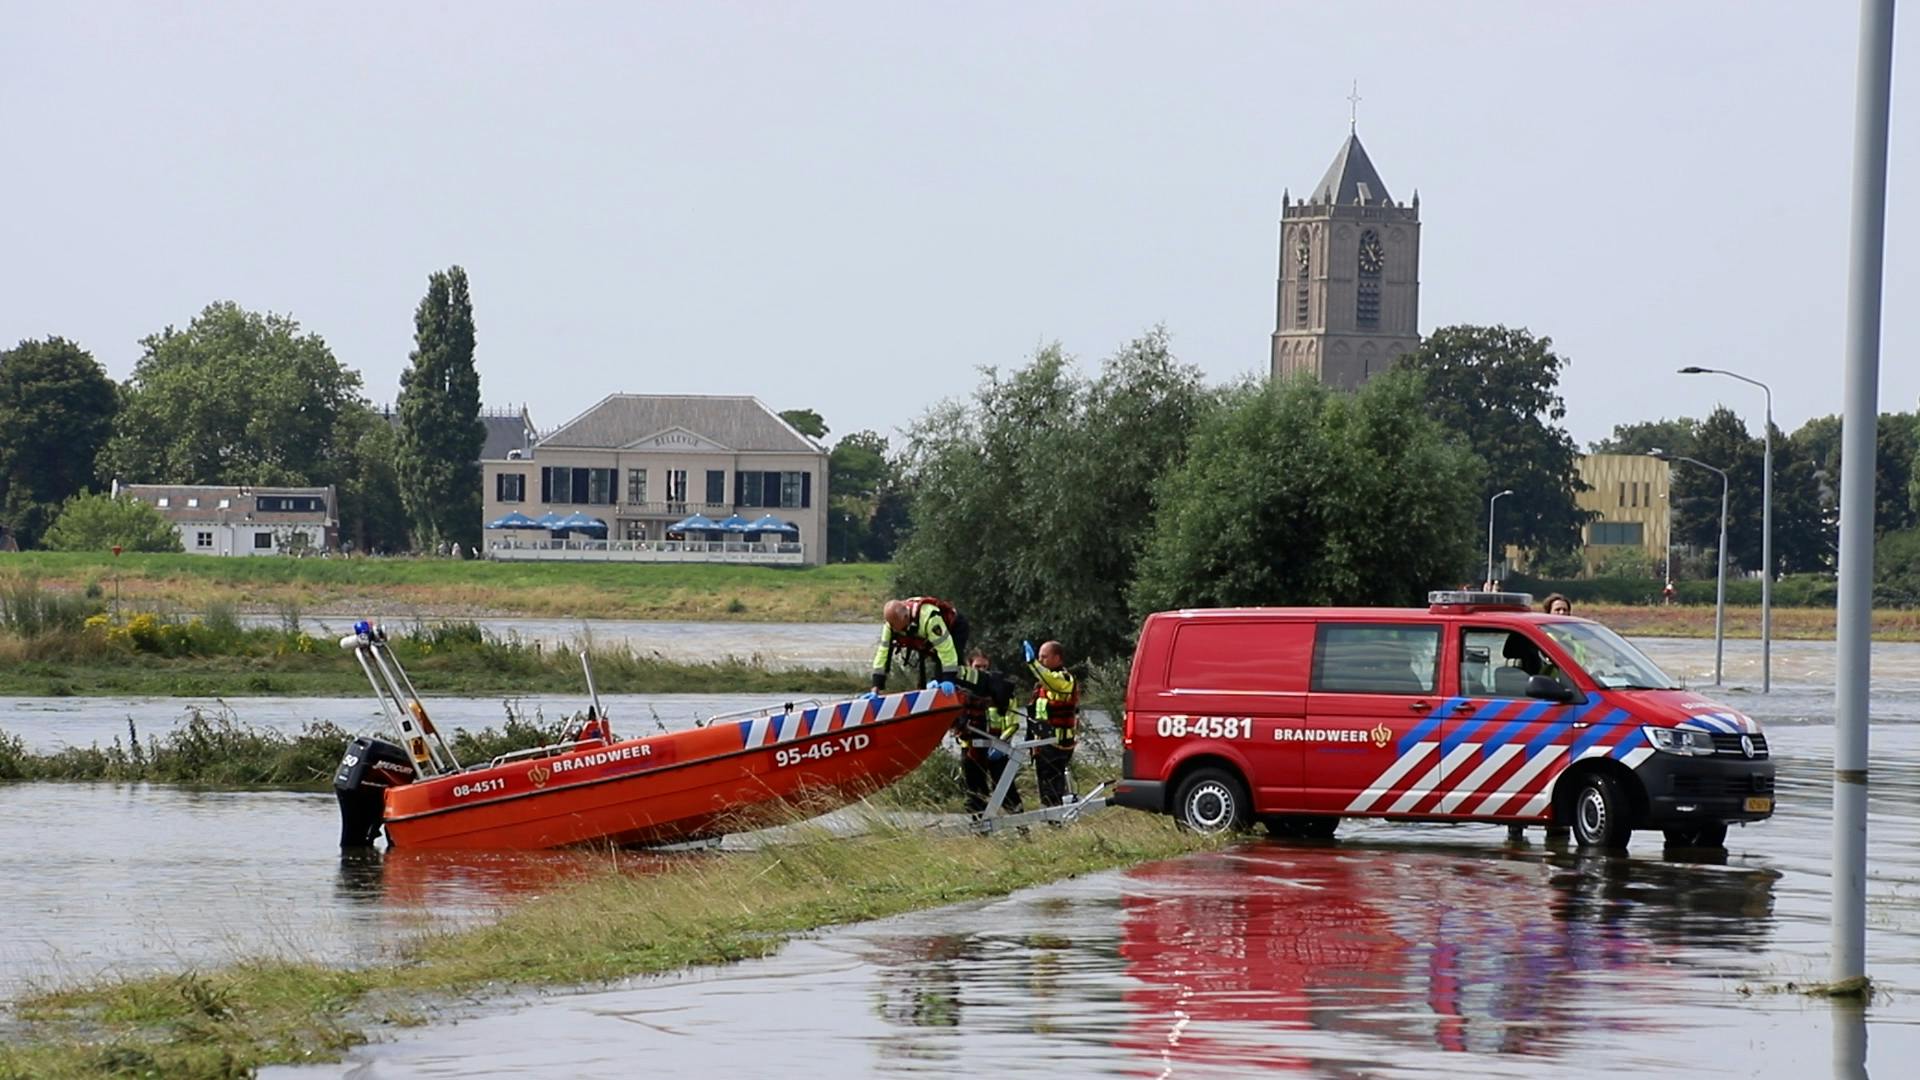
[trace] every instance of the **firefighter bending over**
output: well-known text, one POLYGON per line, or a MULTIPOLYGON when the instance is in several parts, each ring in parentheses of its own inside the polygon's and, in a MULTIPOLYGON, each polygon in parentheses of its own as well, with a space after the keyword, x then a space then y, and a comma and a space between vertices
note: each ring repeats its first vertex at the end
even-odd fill
POLYGON ((976 669, 961 666, 960 658, 968 639, 968 621, 949 603, 933 596, 888 601, 883 608, 884 620, 873 663, 872 690, 875 694, 885 692, 888 674, 897 655, 905 664, 917 662, 920 681, 926 686, 947 682, 972 692, 983 692, 976 669))
POLYGON ((1061 806, 1069 796, 1065 775, 1076 744, 1079 693, 1076 678, 1065 669, 1063 649, 1057 641, 1047 641, 1036 650, 1030 642, 1022 642, 1026 658, 1037 681, 1032 698, 1032 716, 1042 735, 1054 737, 1056 744, 1035 748, 1036 778, 1042 805, 1061 806))

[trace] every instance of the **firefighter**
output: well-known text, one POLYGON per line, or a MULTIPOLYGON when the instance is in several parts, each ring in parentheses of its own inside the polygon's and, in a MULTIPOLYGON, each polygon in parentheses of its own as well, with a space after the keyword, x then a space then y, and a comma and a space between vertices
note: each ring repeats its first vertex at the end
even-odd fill
POLYGON ((1063 649, 1057 641, 1047 641, 1036 650, 1030 641, 1023 643, 1025 657, 1037 681, 1032 698, 1032 717, 1043 736, 1052 736, 1054 745, 1035 747, 1036 780, 1043 806, 1059 806, 1070 797, 1065 776, 1076 744, 1079 691, 1074 675, 1065 670, 1063 649))
MULTIPOLYGON (((953 730, 960 747, 962 777, 967 793, 965 807, 967 814, 979 814, 984 812, 991 789, 992 775, 988 758, 991 748, 987 735, 996 705, 987 695, 963 694, 962 710, 953 730)), ((974 649, 968 657, 968 666, 990 682, 995 680, 989 659, 983 650, 974 649)))
POLYGON ((966 648, 969 630, 966 618, 944 599, 924 596, 886 602, 883 611, 884 620, 872 667, 872 692, 876 695, 885 691, 889 671, 897 654, 903 661, 910 658, 918 664, 920 680, 928 687, 944 682, 971 691, 979 690, 979 673, 960 663, 961 652, 966 648))

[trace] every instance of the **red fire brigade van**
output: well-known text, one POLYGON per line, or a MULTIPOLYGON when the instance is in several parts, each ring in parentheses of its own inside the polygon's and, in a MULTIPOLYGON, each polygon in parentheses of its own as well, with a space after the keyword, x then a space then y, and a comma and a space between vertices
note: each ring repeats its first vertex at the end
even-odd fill
POLYGON ((1729 823, 1762 820, 1773 813, 1774 765, 1757 722, 1678 685, 1633 646, 1599 623, 1536 613, 1524 593, 1434 592, 1428 609, 1225 609, 1161 612, 1147 618, 1137 646, 1125 703, 1123 774, 1113 797, 1121 805, 1168 814, 1200 832, 1245 828, 1257 819, 1278 834, 1328 836, 1343 816, 1568 826, 1582 846, 1624 848, 1633 829, 1661 829, 1672 846, 1721 846, 1729 823))

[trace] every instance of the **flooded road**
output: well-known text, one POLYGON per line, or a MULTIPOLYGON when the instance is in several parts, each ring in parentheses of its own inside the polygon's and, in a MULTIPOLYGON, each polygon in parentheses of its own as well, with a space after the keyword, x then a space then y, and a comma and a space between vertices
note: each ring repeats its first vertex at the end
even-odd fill
MULTIPOLYGON (((1331 845, 1253 841, 1235 850, 1059 884, 1004 900, 833 931, 747 965, 502 1005, 358 1053, 351 1076, 631 1075, 634 1063, 735 1075, 940 1075, 987 1070, 1015 1075, 1235 1076, 1266 1067, 1329 1075, 1592 1075, 1603 1072, 1828 1075, 1829 1034, 1870 1033, 1870 1064, 1891 1077, 1920 1051, 1920 646, 1876 649, 1869 963, 1884 991, 1862 1027, 1831 1028, 1828 1007, 1776 989, 1825 974, 1832 645, 1776 644, 1776 692, 1766 697, 1739 687, 1757 669, 1757 643, 1730 642, 1724 699, 1765 722, 1781 766, 1776 818, 1732 833, 1724 862, 1664 858, 1657 837, 1640 837, 1625 860, 1533 845, 1509 849, 1501 827, 1346 824, 1331 845)), ((480 919, 598 865, 610 856, 445 854, 341 861, 331 796, 284 793, 200 793, 155 786, 0 784, 0 844, 18 867, 0 886, 0 998, 33 986, 108 973, 205 966, 266 951, 356 964, 385 956, 422 927, 480 919)), ((181 716, 180 700, 37 699, 0 701, 0 725, 39 749, 113 738, 133 715, 146 738, 181 716)), ((376 717, 370 701, 234 698, 241 720, 290 730, 323 718, 354 730, 376 717)), ((777 701, 714 694, 610 698, 617 723, 679 727, 698 716, 777 701)), ((1675 674, 1711 672, 1712 642, 1641 642, 1675 674)), ((496 725, 505 715, 498 699, 436 699, 434 712, 448 726, 496 725)), ((580 707, 577 694, 520 703, 551 715, 580 707)))
POLYGON ((583 992, 499 1004, 356 1051, 345 1066, 268 1071, 276 1077, 633 1076, 638 1061, 650 1072, 745 1076, 1237 1077, 1272 1070, 1311 1076, 1858 1076, 1906 1077, 1920 1047, 1920 723, 1876 731, 1869 959, 1883 995, 1862 1015, 1782 990, 1787 982, 1825 978, 1830 727, 1781 724, 1769 730, 1783 759, 1777 818, 1733 833, 1725 857, 1665 857, 1657 837, 1639 837, 1628 857, 1585 855, 1561 846, 1509 847, 1499 826, 1345 825, 1333 843, 1251 841, 1234 849, 1065 882, 996 900, 830 931, 759 961, 583 992))

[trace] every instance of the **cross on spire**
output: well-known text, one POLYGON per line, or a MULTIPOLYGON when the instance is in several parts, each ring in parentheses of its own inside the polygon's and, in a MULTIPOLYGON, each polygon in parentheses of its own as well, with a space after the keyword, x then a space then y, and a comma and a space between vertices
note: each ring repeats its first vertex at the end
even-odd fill
POLYGON ((1357 92, 1357 78, 1353 83, 1352 91, 1348 97, 1350 104, 1350 135, 1357 132, 1357 106, 1362 99, 1357 92))

